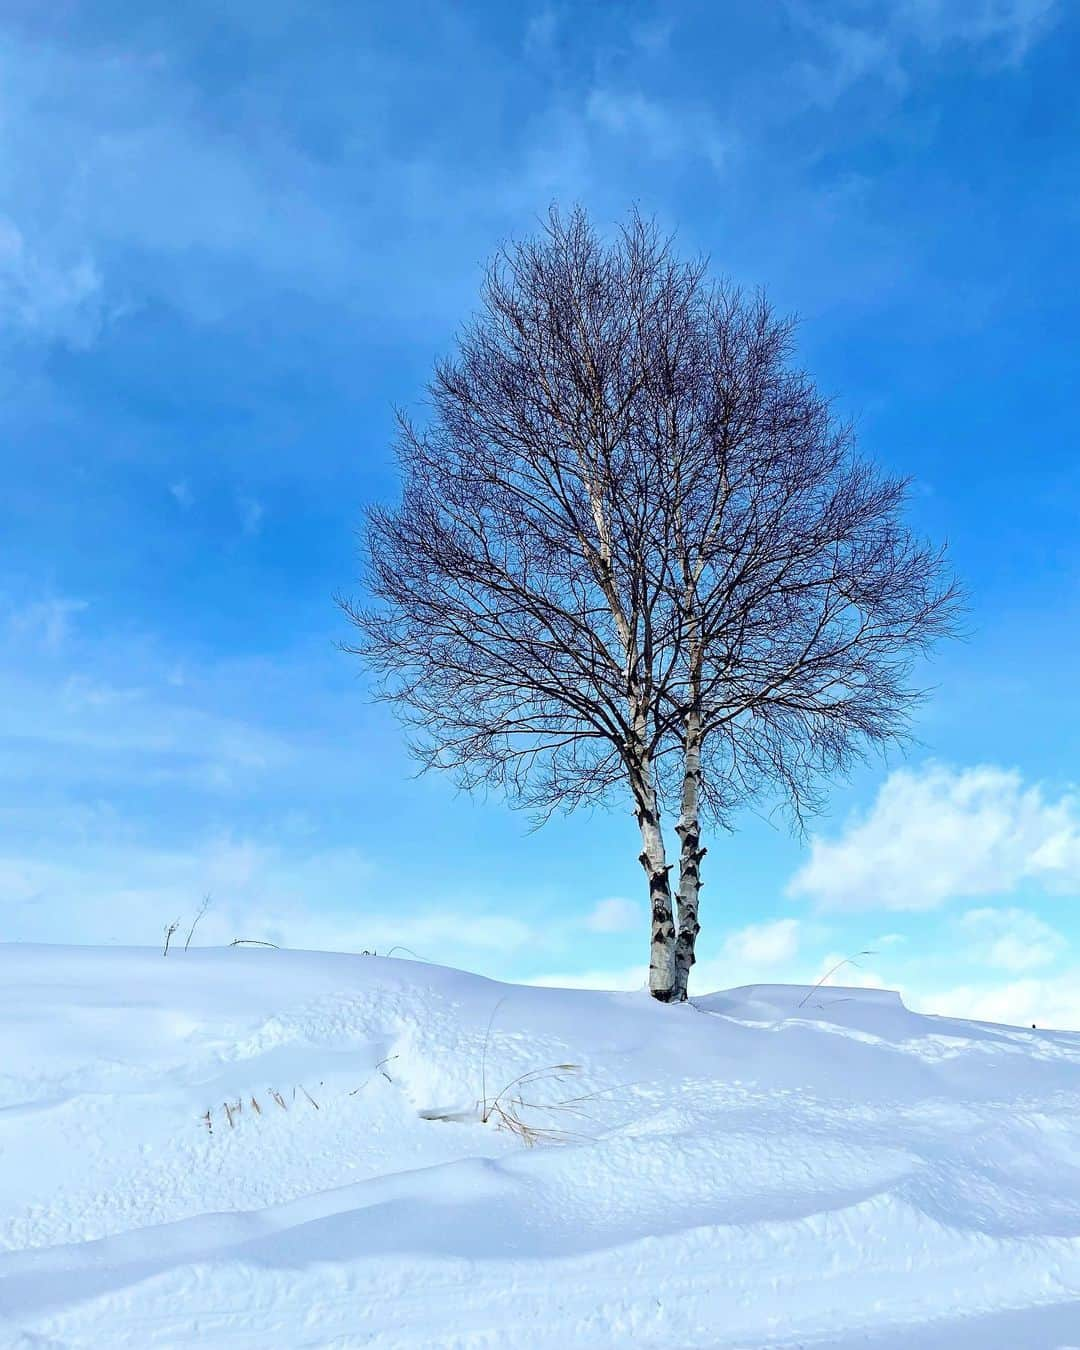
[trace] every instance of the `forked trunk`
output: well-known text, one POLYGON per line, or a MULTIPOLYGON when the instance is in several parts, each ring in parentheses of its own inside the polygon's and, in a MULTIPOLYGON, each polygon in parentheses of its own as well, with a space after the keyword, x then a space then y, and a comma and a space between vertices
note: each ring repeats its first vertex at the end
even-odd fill
POLYGON ((701 846, 700 823, 701 742, 699 718, 692 713, 688 720, 680 817, 676 830, 680 840, 680 865, 678 899, 678 931, 675 943, 675 978, 672 997, 678 1001, 686 1000, 690 968, 695 962, 695 945, 700 928, 698 916, 700 886, 700 864, 707 850, 701 846))

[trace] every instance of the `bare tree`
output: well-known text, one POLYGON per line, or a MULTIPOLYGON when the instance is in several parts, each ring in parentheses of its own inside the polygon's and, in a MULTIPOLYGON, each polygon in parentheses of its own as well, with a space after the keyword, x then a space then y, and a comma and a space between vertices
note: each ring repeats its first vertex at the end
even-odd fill
POLYGON ((699 928, 703 820, 729 827, 736 809, 758 798, 780 796, 799 820, 820 801, 820 785, 864 752, 902 737, 918 692, 910 686, 911 659, 956 622, 957 598, 940 553, 913 538, 901 521, 906 482, 884 476, 855 456, 852 437, 807 376, 791 365, 792 326, 765 303, 709 281, 703 262, 681 262, 654 226, 634 215, 612 244, 601 241, 580 209, 565 218, 553 209, 543 234, 503 250, 488 269, 480 314, 459 337, 456 355, 436 366, 426 426, 400 416, 401 502, 369 511, 366 544, 372 606, 341 603, 361 634, 355 646, 414 733, 412 746, 424 766, 448 769, 467 789, 492 784, 540 817, 628 790, 638 825, 651 905, 650 991, 660 1000, 684 999, 699 928), (673 898, 662 819, 677 809, 679 887, 673 898))

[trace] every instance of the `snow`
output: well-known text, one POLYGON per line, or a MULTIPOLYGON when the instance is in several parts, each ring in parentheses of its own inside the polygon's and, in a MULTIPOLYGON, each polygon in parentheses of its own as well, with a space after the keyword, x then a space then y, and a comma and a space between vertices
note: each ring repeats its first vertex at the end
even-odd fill
POLYGON ((249 948, 161 951, 0 945, 0 1345, 16 1347, 560 1347, 662 1346, 677 1350, 814 1346, 892 1350, 968 1346, 1026 1349, 1080 1346, 1080 1035, 915 1015, 887 991, 754 985, 664 1008, 645 996, 513 986, 410 960, 249 948), (512 1117, 541 1131, 532 1144, 475 1109, 515 1077, 558 1064, 577 1066, 533 1081, 512 1117), (223 1104, 243 1102, 230 1126, 223 1104))

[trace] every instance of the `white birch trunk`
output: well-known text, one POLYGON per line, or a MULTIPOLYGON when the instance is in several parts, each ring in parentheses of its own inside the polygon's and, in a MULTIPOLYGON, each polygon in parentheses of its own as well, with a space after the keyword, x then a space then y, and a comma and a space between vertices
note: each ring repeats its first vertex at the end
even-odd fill
POLYGON ((675 981, 673 997, 680 1002, 686 1000, 690 968, 696 962, 695 948, 700 926, 698 916, 700 887, 700 864, 707 850, 701 846, 700 825, 701 741, 700 716, 693 711, 687 719, 684 768, 680 816, 676 831, 680 840, 680 862, 678 900, 678 932, 675 944, 675 981))
POLYGON ((651 770, 646 763, 634 785, 635 813, 642 839, 642 849, 639 859, 648 879, 651 915, 649 990, 652 996, 665 1003, 676 997, 675 928, 669 872, 657 801, 651 781, 651 770))

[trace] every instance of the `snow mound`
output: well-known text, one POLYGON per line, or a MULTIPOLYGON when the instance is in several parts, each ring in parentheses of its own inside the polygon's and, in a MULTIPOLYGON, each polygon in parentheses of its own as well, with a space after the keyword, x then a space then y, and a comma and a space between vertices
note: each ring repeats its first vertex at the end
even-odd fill
POLYGON ((183 952, 0 945, 0 1344, 24 1347, 336 1346, 417 1347, 783 1347, 1080 1346, 1080 1037, 916 1015, 891 991, 752 985, 664 1008, 644 996, 512 986, 413 961, 239 948, 183 952))

